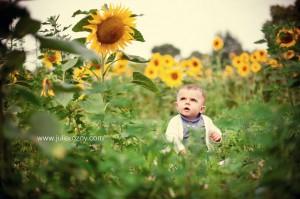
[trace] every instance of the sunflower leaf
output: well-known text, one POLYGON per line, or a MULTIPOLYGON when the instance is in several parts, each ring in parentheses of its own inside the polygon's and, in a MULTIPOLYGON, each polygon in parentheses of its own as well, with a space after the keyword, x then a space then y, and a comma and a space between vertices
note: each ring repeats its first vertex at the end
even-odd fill
POLYGON ((145 42, 145 41, 142 34, 141 33, 141 32, 136 29, 132 27, 131 28, 134 32, 132 35, 133 37, 136 41, 145 42))
POLYGON ((254 42, 255 44, 259 44, 267 42, 265 39, 262 39, 254 42))
POLYGON ((65 71, 66 71, 71 68, 78 62, 78 58, 76 58, 68 60, 65 64, 62 65, 62 70, 65 71))
POLYGON ((137 17, 144 16, 144 14, 134 14, 130 15, 130 17, 137 17))
POLYGON ((87 16, 83 18, 76 24, 74 26, 72 29, 72 31, 77 32, 81 32, 86 31, 84 32, 89 32, 89 30, 82 27, 89 24, 88 20, 90 20, 90 16, 87 16))
POLYGON ((139 63, 146 63, 150 61, 148 60, 147 60, 139 56, 132 55, 128 55, 124 53, 123 52, 122 59, 124 59, 132 62, 139 63))
POLYGON ((78 38, 71 40, 74 41, 75 41, 79 43, 84 45, 86 41, 86 38, 84 37, 80 37, 82 38, 78 38))
POLYGON ((132 83, 134 83, 142 86, 153 92, 157 93, 158 92, 158 88, 156 86, 150 79, 139 72, 133 72, 133 78, 132 83))
POLYGON ((27 101, 36 106, 40 106, 41 104, 39 97, 33 92, 32 91, 32 90, 25 86, 17 84, 13 84, 8 86, 8 91, 14 93, 19 98, 27 101))
POLYGON ((56 81, 58 82, 53 82, 53 87, 55 91, 66 92, 73 92, 80 91, 80 88, 72 84, 65 83, 60 81, 56 81))
POLYGON ((114 54, 111 54, 108 58, 106 62, 106 64, 110 63, 114 61, 116 56, 116 53, 112 53, 114 54))
POLYGON ((78 10, 73 13, 72 17, 75 17, 77 15, 84 14, 88 14, 93 13, 97 11, 97 9, 92 9, 88 11, 84 11, 78 10))
POLYGON ((57 102, 65 107, 67 106, 69 102, 73 99, 73 93, 67 92, 57 92, 55 96, 55 99, 57 102))
POLYGON ((108 6, 109 5, 105 4, 101 7, 101 10, 105 11, 109 10, 108 6))
POLYGON ((40 42, 40 47, 41 49, 45 48, 49 49, 58 50, 74 54, 82 55, 81 56, 96 63, 100 63, 100 59, 98 55, 97 55, 92 51, 88 49, 84 46, 79 43, 75 41, 69 41, 54 39, 46 38, 36 35, 36 37, 40 42))

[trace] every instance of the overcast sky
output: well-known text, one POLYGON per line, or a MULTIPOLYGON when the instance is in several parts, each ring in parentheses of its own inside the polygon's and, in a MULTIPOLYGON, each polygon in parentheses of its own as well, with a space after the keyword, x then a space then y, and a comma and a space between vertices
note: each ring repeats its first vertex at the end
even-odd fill
MULTIPOLYGON (((262 48, 266 46, 252 43, 264 37, 260 30, 263 23, 270 18, 270 5, 288 5, 293 4, 296 0, 102 0, 34 0, 23 3, 29 10, 33 18, 45 21, 50 15, 60 15, 59 23, 65 25, 74 24, 81 19, 82 15, 72 18, 72 13, 79 9, 84 10, 99 8, 105 3, 119 4, 129 8, 136 14, 144 14, 144 16, 137 18, 137 27, 143 35, 146 41, 145 43, 137 42, 133 42, 124 50, 128 53, 146 57, 150 57, 152 46, 170 43, 180 49, 183 57, 188 56, 192 51, 197 50, 204 53, 210 52, 212 48, 212 41, 217 32, 221 32, 230 31, 234 37, 240 41, 244 49, 252 50, 256 48, 262 48)), ((73 38, 83 36, 74 34, 73 38)))

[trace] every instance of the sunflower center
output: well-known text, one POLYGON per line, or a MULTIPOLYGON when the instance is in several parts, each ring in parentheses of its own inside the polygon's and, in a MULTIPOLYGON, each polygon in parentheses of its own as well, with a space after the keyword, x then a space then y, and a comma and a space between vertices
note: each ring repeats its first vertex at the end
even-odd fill
POLYGON ((177 73, 173 73, 172 72, 171 77, 173 80, 177 80, 178 78, 178 74, 177 73))
POLYGON ((287 32, 282 32, 280 35, 280 39, 282 43, 289 43, 293 41, 293 35, 291 33, 287 32))
POLYGON ((119 40, 120 40, 123 35, 124 35, 125 29, 122 20, 116 17, 111 17, 100 23, 97 27, 97 38, 100 43, 105 44, 113 44, 119 40))
POLYGON ((48 60, 52 63, 54 63, 56 60, 56 56, 54 55, 49 55, 48 60))
POLYGON ((193 61, 193 66, 196 67, 198 66, 198 63, 195 61, 193 61))
POLYGON ((158 60, 154 60, 154 65, 157 66, 159 65, 159 61, 158 60))
POLYGON ((246 72, 247 71, 247 67, 245 65, 242 69, 242 71, 246 72))
POLYGON ((217 46, 219 45, 219 41, 215 41, 214 45, 217 46))

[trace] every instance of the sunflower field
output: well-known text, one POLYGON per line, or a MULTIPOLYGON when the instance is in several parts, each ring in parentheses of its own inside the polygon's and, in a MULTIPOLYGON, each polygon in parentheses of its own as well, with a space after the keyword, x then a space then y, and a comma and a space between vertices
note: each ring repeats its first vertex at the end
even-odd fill
POLYGON ((1 179, 0 198, 159 198, 300 198, 300 155, 298 151, 300 143, 300 4, 299 0, 287 7, 271 6, 271 20, 264 23, 262 29, 264 37, 252 42, 267 44, 268 49, 244 50, 229 50, 231 45, 221 33, 211 42, 212 52, 208 54, 194 55, 184 58, 163 50, 153 52, 150 58, 126 54, 126 46, 145 41, 141 31, 137 27, 139 16, 128 8, 117 5, 105 5, 85 11, 78 10, 72 15, 80 18, 76 24, 64 27, 58 22, 59 16, 51 16, 44 23, 31 18, 29 10, 20 6, 18 1, 0 1, 0 153, 0 163, 1 179), (222 143, 207 153, 182 155, 164 149, 170 145, 165 138, 165 131, 169 120, 176 112, 174 105, 178 88, 188 83, 199 84, 206 92, 206 113, 222 131, 222 143), (28 70, 25 66, 27 54, 23 47, 26 35, 31 35, 40 46, 36 54, 37 65, 35 70, 28 70), (64 32, 69 28, 76 32, 85 33, 84 37, 72 38, 64 32))

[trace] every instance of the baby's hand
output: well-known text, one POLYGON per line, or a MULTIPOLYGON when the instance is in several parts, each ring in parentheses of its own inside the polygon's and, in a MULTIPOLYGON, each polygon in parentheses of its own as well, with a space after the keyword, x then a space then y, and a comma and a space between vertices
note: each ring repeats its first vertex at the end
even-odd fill
POLYGON ((179 155, 185 155, 186 154, 186 150, 184 149, 183 149, 179 151, 179 155))
POLYGON ((221 138, 220 134, 216 133, 211 133, 209 137, 211 137, 209 138, 215 142, 218 142, 222 139, 221 138))

